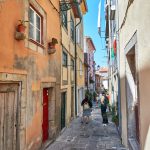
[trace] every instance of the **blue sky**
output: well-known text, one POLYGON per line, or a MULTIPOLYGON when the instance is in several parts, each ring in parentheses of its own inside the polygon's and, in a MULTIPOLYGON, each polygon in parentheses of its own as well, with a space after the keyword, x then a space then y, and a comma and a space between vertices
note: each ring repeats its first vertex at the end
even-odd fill
MULTIPOLYGON (((98 33, 97 21, 98 19, 98 9, 99 1, 101 0, 87 0, 88 10, 87 14, 84 17, 84 34, 85 36, 89 36, 91 37, 96 48, 96 51, 94 55, 95 61, 97 66, 98 65, 103 66, 107 66, 107 60, 106 56, 107 54, 106 50, 102 50, 105 48, 105 39, 100 37, 98 33)), ((102 0, 101 7, 101 30, 104 31, 105 29, 105 23, 104 6, 104 0, 102 0)), ((101 36, 104 37, 105 35, 105 33, 102 33, 101 36)))

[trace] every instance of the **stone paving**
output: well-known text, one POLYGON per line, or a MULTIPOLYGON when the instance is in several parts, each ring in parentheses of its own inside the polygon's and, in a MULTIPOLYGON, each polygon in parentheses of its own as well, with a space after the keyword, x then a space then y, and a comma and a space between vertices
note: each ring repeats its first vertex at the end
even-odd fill
POLYGON ((107 126, 103 126, 102 124, 102 120, 100 112, 100 109, 96 108, 94 108, 92 112, 91 118, 89 123, 87 124, 83 123, 82 125, 81 122, 81 118, 79 117, 73 120, 68 128, 66 128, 62 134, 57 138, 55 142, 50 145, 46 150, 126 150, 122 144, 121 143, 120 138, 116 129, 115 125, 111 122, 109 120, 109 124, 107 126))

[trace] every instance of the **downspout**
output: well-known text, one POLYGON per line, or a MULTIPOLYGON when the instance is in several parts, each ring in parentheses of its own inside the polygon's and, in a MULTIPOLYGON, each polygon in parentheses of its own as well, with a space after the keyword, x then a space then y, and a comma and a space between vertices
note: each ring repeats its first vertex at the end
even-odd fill
POLYGON ((79 19, 81 19, 79 21, 75 26, 75 114, 77 117, 77 51, 76 38, 76 32, 77 26, 81 23, 82 19, 81 15, 79 19))

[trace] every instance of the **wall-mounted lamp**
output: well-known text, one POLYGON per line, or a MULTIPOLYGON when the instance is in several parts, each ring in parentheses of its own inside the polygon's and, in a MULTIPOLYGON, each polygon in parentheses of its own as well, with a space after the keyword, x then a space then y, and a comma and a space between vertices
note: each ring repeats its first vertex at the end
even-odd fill
POLYGON ((51 42, 48 43, 48 54, 52 54, 56 52, 56 50, 55 45, 59 43, 58 42, 56 38, 52 38, 51 42))

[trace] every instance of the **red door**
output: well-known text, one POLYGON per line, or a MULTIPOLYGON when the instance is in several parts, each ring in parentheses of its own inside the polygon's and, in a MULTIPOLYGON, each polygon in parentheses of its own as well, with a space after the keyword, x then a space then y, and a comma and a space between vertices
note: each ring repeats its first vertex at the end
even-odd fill
POLYGON ((45 142, 48 138, 48 90, 49 89, 45 88, 43 90, 43 121, 42 125, 43 135, 43 142, 45 142))

